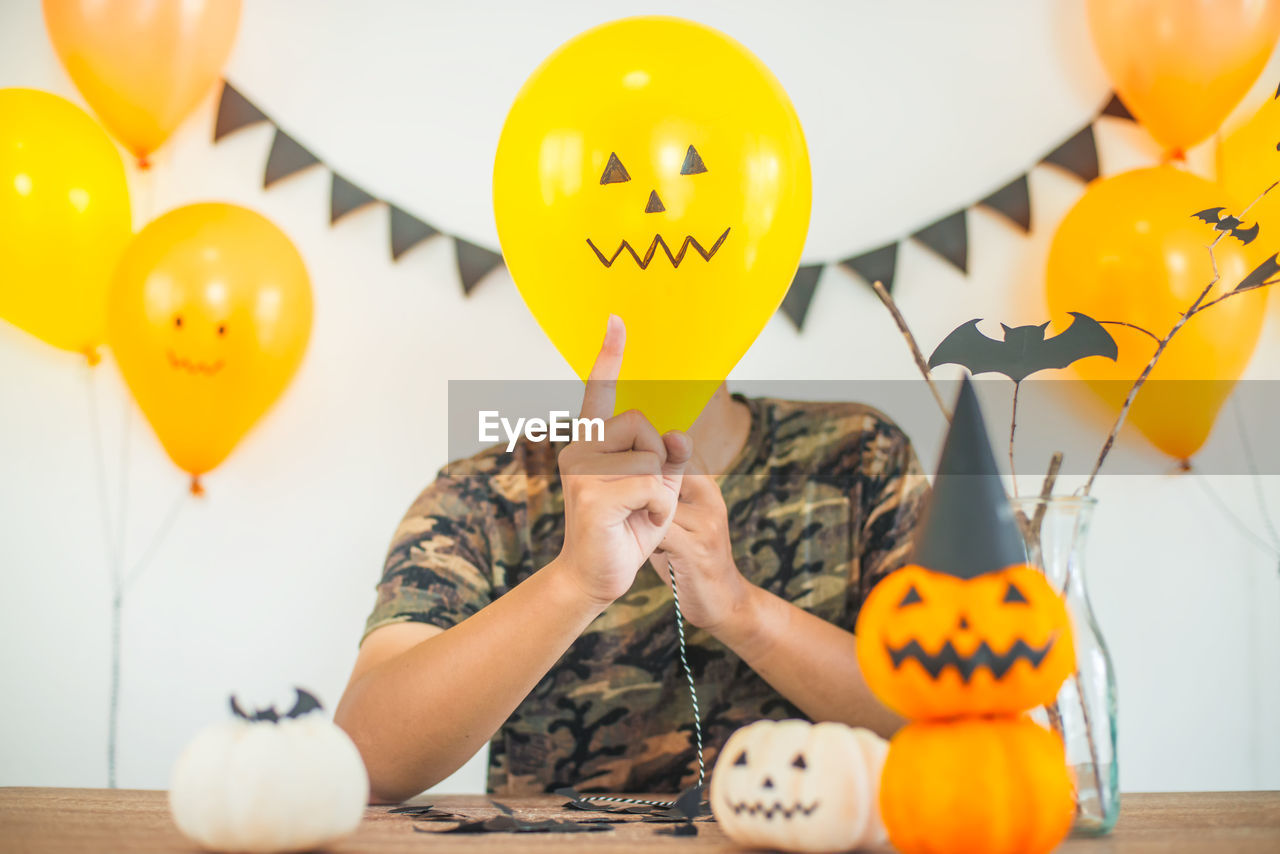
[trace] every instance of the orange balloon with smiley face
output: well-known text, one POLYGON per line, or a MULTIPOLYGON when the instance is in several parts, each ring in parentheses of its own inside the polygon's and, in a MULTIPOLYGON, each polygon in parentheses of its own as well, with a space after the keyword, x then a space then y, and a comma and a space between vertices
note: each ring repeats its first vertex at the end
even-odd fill
POLYGON ((288 238, 264 216, 231 204, 207 203, 181 207, 154 220, 139 233, 122 256, 109 296, 106 337, 128 386, 173 462, 193 476, 193 491, 199 491, 198 477, 221 463, 250 428, 280 396, 299 366, 309 338, 313 308, 310 281, 302 258, 288 238))
POLYGON ((810 218, 811 183, 808 153, 799 120, 782 86, 762 62, 741 45, 709 27, 676 18, 642 17, 616 21, 586 32, 562 46, 533 73, 519 93, 503 127, 494 168, 494 208, 502 249, 515 283, 541 327, 580 377, 588 375, 609 313, 619 314, 627 324, 628 340, 618 393, 618 409, 639 408, 660 430, 688 428, 716 388, 749 347, 782 301, 798 266, 810 218))

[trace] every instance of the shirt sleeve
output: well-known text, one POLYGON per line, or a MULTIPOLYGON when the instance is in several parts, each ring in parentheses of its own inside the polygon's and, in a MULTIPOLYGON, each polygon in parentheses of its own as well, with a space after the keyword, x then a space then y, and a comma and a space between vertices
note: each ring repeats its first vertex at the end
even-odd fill
POLYGON ((864 513, 860 539, 859 574, 852 593, 856 598, 853 609, 854 617, 876 584, 892 572, 906 564, 912 548, 914 534, 929 487, 911 444, 905 435, 895 429, 892 450, 887 456, 887 463, 865 496, 864 513))
POLYGON ((486 495, 485 477, 450 476, 443 472, 415 501, 399 525, 387 555, 375 605, 368 618, 362 640, 378 627, 401 622, 419 622, 447 629, 479 611, 494 598, 489 545, 486 533, 485 512, 491 504, 486 495))

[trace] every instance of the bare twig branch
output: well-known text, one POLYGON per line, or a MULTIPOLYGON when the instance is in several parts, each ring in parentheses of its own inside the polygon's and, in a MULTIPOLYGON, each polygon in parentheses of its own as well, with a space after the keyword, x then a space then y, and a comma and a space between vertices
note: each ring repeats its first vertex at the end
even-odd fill
POLYGON ((1018 488, 1016 476, 1015 459, 1014 451, 1015 447, 1014 443, 1017 423, 1016 419, 1018 399, 1018 394, 1020 386, 1020 382, 1015 381, 1012 401, 1011 414, 1011 420, 1008 456, 1009 456, 1010 472, 1014 498, 1018 497, 1018 488))
POLYGON ((890 313, 909 347, 918 368, 929 386, 935 400, 947 421, 951 421, 951 414, 943 400, 933 380, 930 369, 918 345, 890 293, 878 279, 872 282, 873 290, 890 313))
POLYGON ((1243 290, 1234 290, 1213 299, 1200 306, 1192 312, 1193 316, 1217 304, 1230 297, 1252 292, 1268 286, 1280 283, 1280 279, 1273 279, 1243 290))
POLYGON ((1103 324, 1123 326, 1139 331, 1158 342, 1160 339, 1156 334, 1145 328, 1136 324, 1122 321, 1106 320, 1099 320, 1098 323, 1103 324))

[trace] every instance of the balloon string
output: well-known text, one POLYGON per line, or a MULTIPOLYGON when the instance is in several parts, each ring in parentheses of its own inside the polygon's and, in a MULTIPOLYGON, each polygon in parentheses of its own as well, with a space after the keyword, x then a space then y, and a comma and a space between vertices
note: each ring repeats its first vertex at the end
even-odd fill
POLYGON ((109 570, 114 578, 115 559, 112 517, 109 504, 105 456, 97 398, 95 380, 95 372, 90 365, 85 366, 85 382, 91 438, 104 548, 109 570))
POLYGON ((86 389, 88 396, 90 425, 95 466, 95 473, 102 525, 104 551, 110 577, 111 593, 110 638, 110 683, 108 708, 107 781, 109 788, 116 788, 116 765, 120 672, 120 645, 123 593, 121 588, 120 561, 113 532, 104 450, 94 376, 96 372, 90 363, 86 368, 86 389))
POLYGON ((126 393, 123 397, 123 410, 118 469, 119 476, 118 489, 118 508, 114 575, 118 584, 122 577, 127 550, 128 517, 130 470, 130 458, 132 423, 132 405, 126 393))
POLYGON ((170 532, 185 505, 189 493, 185 485, 170 507, 166 515, 139 558, 125 578, 122 588, 122 593, 127 593, 149 566, 153 557, 170 532))
MULTIPOLYGON (((700 790, 704 788, 706 771, 699 706, 695 684, 690 666, 688 662, 684 620, 680 604, 676 574, 673 566, 669 560, 667 566, 672 590, 678 641, 678 654, 680 665, 688 685, 693 716, 693 729, 697 762, 699 771, 696 787, 700 790)), ((677 800, 663 801, 632 798, 617 796, 597 796, 581 795, 581 800, 585 802, 595 801, 671 808, 677 806, 677 800)))
POLYGON ((1260 549, 1271 554, 1272 558, 1280 561, 1280 549, 1255 532, 1227 503, 1209 484, 1207 475, 1201 475, 1195 479, 1201 488, 1217 507, 1221 513, 1225 516, 1250 540, 1260 549))
POLYGON ((155 217, 156 207, 156 171, 153 162, 140 157, 136 174, 137 200, 134 219, 137 224, 136 230, 140 230, 155 217))

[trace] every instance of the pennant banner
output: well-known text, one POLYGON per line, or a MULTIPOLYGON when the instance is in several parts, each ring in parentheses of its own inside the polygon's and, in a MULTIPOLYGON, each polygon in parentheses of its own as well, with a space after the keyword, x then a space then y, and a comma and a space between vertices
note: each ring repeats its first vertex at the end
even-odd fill
MULTIPOLYGON (((428 239, 442 235, 454 241, 458 281, 467 296, 491 273, 504 264, 500 253, 442 230, 385 199, 379 198, 337 173, 286 132, 240 91, 225 80, 215 120, 214 143, 243 128, 268 122, 275 130, 263 177, 264 189, 318 164, 331 171, 330 224, 335 224, 347 215, 370 204, 381 203, 389 207, 389 247, 393 262, 428 239)), ((890 243, 837 261, 803 264, 799 268, 779 310, 801 331, 824 271, 829 266, 840 265, 868 283, 879 280, 889 291, 893 289, 899 245, 908 238, 922 244, 962 273, 967 273, 969 248, 968 211, 978 206, 994 213, 1024 233, 1032 230, 1032 209, 1028 176, 1025 172, 983 198, 946 215, 890 243)), ((1103 116, 1129 121, 1135 120, 1115 94, 1091 121, 1036 162, 1060 169, 1087 183, 1101 174, 1093 125, 1103 116)))

